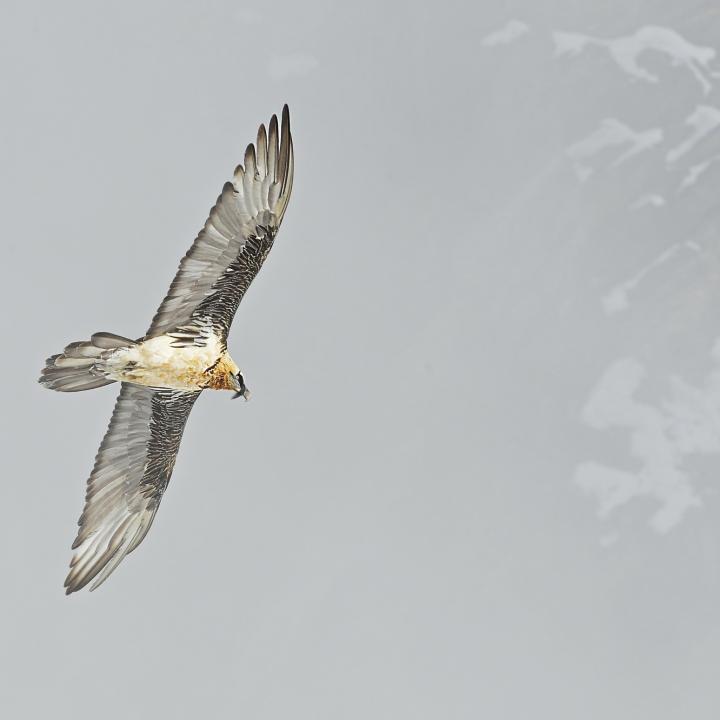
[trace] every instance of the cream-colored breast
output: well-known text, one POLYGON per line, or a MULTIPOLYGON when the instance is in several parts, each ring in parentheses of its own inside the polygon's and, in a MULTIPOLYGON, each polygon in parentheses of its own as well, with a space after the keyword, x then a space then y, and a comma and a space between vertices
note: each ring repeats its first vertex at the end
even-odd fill
POLYGON ((206 370, 215 364, 223 354, 223 349, 218 337, 211 335, 204 346, 173 347, 174 338, 163 335, 142 342, 137 345, 117 351, 106 361, 105 370, 112 379, 157 387, 165 387, 175 389, 195 390, 204 387, 207 381, 206 370))

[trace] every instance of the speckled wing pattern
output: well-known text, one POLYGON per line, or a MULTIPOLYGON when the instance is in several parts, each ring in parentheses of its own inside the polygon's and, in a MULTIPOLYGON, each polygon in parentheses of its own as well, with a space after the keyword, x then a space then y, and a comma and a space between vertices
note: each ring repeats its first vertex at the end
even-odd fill
MULTIPOLYGON (((273 115, 267 131, 260 125, 256 145, 248 145, 243 164, 237 167, 232 182, 227 183, 204 226, 180 265, 167 295, 154 318, 145 338, 171 334, 177 345, 202 344, 209 332, 215 332, 224 344, 240 300, 259 271, 273 243, 291 194, 294 162, 288 107, 283 107, 281 128, 273 115)), ((137 547, 147 534, 171 475, 187 418, 200 392, 189 392, 123 383, 106 435, 103 440, 87 486, 86 501, 65 586, 69 594, 91 583, 91 590, 101 585, 127 554, 137 547)))
POLYGON ((259 127, 256 145, 249 145, 245 153, 244 164, 237 167, 232 182, 226 183, 203 228, 182 261, 168 293, 155 315, 146 337, 170 333, 177 339, 178 344, 201 343, 204 334, 213 329, 225 342, 236 310, 245 292, 258 272, 271 248, 286 209, 292 187, 294 166, 293 149, 288 109, 285 105, 282 114, 282 123, 279 131, 277 117, 273 114, 267 133, 264 124, 259 127))
POLYGON ((187 418, 200 392, 187 392, 155 388, 123 383, 108 429, 97 454, 93 470, 88 481, 84 511, 78 522, 80 528, 73 546, 74 553, 65 585, 67 594, 77 591, 92 582, 91 591, 99 586, 112 572, 127 554, 137 547, 149 530, 172 472, 187 418))

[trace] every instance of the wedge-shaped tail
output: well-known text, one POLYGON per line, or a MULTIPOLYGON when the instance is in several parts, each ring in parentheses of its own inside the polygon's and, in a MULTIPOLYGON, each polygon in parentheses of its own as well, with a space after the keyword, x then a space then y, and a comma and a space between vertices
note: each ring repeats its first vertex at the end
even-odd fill
POLYGON ((133 340, 109 333, 101 332, 93 335, 89 341, 70 343, 61 354, 51 356, 47 361, 39 380, 41 384, 50 389, 65 392, 73 392, 87 390, 110 384, 115 381, 108 378, 104 372, 104 362, 115 350, 137 344, 133 340))

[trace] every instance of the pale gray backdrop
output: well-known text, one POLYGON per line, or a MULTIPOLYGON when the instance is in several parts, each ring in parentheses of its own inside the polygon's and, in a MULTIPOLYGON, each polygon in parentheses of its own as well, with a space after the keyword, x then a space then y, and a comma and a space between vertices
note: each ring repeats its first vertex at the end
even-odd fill
POLYGON ((518 719, 715 719, 720 716, 720 497, 720 232, 720 15, 711 2, 566 0, 466 3, 388 2, 6 2, 0 24, 2 264, 2 410, 0 714, 6 718, 518 719), (137 337, 144 332, 182 256, 256 129, 285 103, 291 106, 296 152, 295 192, 272 255, 241 307, 229 342, 255 396, 247 405, 209 392, 193 410, 170 488, 149 537, 97 593, 64 597, 61 586, 92 460, 110 415, 117 387, 63 396, 35 384, 45 356, 100 329, 137 337))

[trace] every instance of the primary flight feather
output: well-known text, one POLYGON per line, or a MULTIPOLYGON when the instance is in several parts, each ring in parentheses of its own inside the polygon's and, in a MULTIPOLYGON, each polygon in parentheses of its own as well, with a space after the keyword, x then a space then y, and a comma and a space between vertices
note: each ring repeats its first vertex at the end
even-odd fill
POLYGON ((89 341, 70 343, 61 354, 48 358, 39 381, 47 388, 67 392, 86 390, 120 381, 121 390, 87 485, 86 498, 65 587, 68 595, 91 583, 91 590, 99 586, 147 534, 171 476, 187 418, 202 390, 218 389, 249 397, 242 373, 227 351, 228 332, 239 303, 269 253, 287 207, 292 187, 294 162, 288 107, 283 107, 281 126, 274 114, 267 129, 261 124, 255 145, 248 145, 243 164, 238 166, 231 182, 226 183, 202 230, 182 260, 175 277, 145 336, 137 340, 103 332, 94 334, 89 341))

